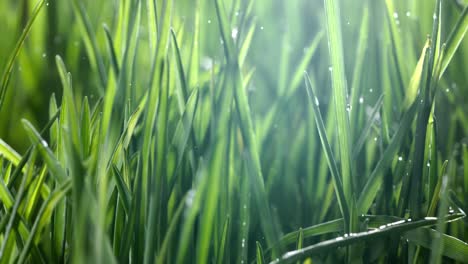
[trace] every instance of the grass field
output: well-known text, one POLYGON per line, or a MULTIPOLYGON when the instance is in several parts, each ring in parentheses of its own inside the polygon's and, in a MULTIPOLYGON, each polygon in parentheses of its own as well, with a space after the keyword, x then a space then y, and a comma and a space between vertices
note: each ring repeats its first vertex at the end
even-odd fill
POLYGON ((468 250, 468 110, 468 2, 463 0, 153 0, 0 0, 0 122, 0 263, 428 263, 468 263, 468 250))

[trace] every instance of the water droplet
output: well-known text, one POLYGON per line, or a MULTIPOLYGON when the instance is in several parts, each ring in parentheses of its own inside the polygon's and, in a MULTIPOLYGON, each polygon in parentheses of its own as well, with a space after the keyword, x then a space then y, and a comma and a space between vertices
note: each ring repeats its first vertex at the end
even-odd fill
POLYGON ((48 143, 44 140, 41 140, 41 144, 45 147, 47 148, 48 147, 48 143))
POLYGON ((396 20, 395 21, 396 25, 400 25, 400 21, 398 19, 396 20))
POLYGON ((349 112, 351 111, 352 107, 349 103, 348 103, 346 107, 346 111, 349 112))
POLYGON ((329 70, 331 73, 333 69, 332 66, 329 66, 328 70, 329 70))
POLYGON ((347 25, 350 25, 350 23, 351 22, 347 21, 347 25))
POLYGON ((206 21, 209 23, 207 24, 211 24, 211 20, 206 21))
POLYGON ((246 226, 246 222, 245 221, 241 224, 244 226, 246 226))
POLYGON ((46 6, 49 6, 49 2, 48 3, 47 1, 46 6))
POLYGON ((315 98, 315 102, 316 106, 320 106, 318 105, 320 104, 318 99, 316 96, 315 98))
POLYGON ((372 93, 373 91, 372 87, 371 89, 370 87, 369 92, 372 93))
POLYGON ((450 92, 449 88, 446 88, 445 92, 446 91, 448 94, 450 92))
POLYGON ((407 17, 410 17, 411 15, 410 11, 407 11, 406 14, 407 17))
POLYGON ((265 28, 262 26, 259 28, 262 30, 265 28))
POLYGON ((436 20, 437 18, 437 14, 435 12, 433 15, 433 19, 436 20))
POLYGON ((359 103, 362 104, 364 102, 364 98, 361 96, 359 99, 359 103))
POLYGON ((402 155, 401 157, 400 155, 398 158, 399 161, 402 161, 403 159, 402 155))
POLYGON ((428 167, 430 167, 430 162, 428 161, 426 165, 428 167))
POLYGON ((377 141, 377 137, 374 137, 374 141, 377 141))
POLYGON ((398 14, 399 13, 395 12, 394 11, 393 16, 396 20, 398 18, 398 14))
POLYGON ((238 28, 236 27, 237 28, 233 28, 231 32, 231 36, 234 40, 237 39, 238 33, 238 28))
POLYGON ((239 16, 239 11, 236 11, 235 14, 236 17, 239 16))
POLYGON ((338 237, 337 236, 336 241, 340 241, 345 239, 342 237, 338 237))
POLYGON ((247 206, 245 205, 242 207, 245 209, 247 209, 247 206))
POLYGON ((45 53, 43 53, 42 56, 44 58, 46 58, 47 54, 45 53))

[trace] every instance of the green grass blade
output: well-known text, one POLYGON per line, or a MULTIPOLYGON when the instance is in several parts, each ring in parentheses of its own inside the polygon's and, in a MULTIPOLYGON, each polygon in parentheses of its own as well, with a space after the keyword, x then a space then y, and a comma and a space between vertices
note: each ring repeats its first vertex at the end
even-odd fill
MULTIPOLYGON (((283 255, 279 260, 270 263, 291 263, 313 255, 319 254, 340 247, 351 245, 357 243, 364 242, 393 235, 400 234, 422 227, 426 227, 435 225, 439 219, 434 217, 432 218, 428 218, 415 221, 403 220, 398 221, 384 225, 376 229, 364 232, 356 233, 321 242, 311 246, 306 247, 300 250, 291 251, 283 255)), ((446 221, 455 221, 464 217, 463 213, 446 216, 443 220, 446 221)))
MULTIPOLYGON (((335 110, 339 148, 339 154, 341 166, 341 174, 344 197, 348 207, 353 203, 354 197, 354 192, 355 184, 352 178, 351 153, 350 126, 349 115, 350 107, 348 103, 348 97, 347 82, 345 74, 342 34, 341 29, 341 16, 338 1, 334 0, 324 0, 329 51, 330 57, 330 73, 333 92, 333 97, 335 110)), ((344 215, 345 219, 349 217, 344 215)))
POLYGON ((17 166, 19 163, 21 159, 21 157, 19 153, 18 153, 4 141, 1 138, 0 141, 0 156, 2 156, 3 157, 14 165, 17 166))
POLYGON ((442 252, 443 256, 447 257, 460 262, 465 262, 468 258, 468 244, 460 239, 444 234, 442 234, 437 231, 430 228, 420 228, 415 230, 410 231, 404 234, 404 238, 417 245, 432 250, 432 242, 437 238, 441 237, 443 241, 443 247, 442 252))
POLYGON ((2 108, 3 104, 12 72, 14 64, 29 33, 35 20, 40 12, 46 1, 44 0, 39 0, 36 5, 27 23, 24 28, 22 33, 16 44, 12 53, 11 54, 1 80, 0 93, 0 111, 2 108))
POLYGON ((466 6, 463 11, 461 16, 457 21, 457 23, 450 34, 448 39, 446 43, 446 50, 443 58, 442 59, 442 66, 439 76, 441 78, 451 61, 456 51, 462 42, 465 35, 468 30, 468 6, 466 6))
POLYGON ((341 176, 339 169, 335 160, 333 152, 328 139, 320 110, 318 106, 318 98, 317 98, 311 83, 310 79, 306 73, 305 76, 305 80, 307 92, 309 100, 309 104, 312 108, 314 115, 314 117, 322 146, 330 171, 332 175, 335 192, 341 212, 346 224, 349 223, 350 211, 346 197, 341 176))
POLYGON ((258 264, 262 264, 266 263, 264 257, 262 247, 261 245, 257 240, 256 245, 256 263, 258 264))
POLYGON ((397 131, 391 140, 382 157, 379 161, 369 177, 359 197, 358 201, 359 213, 366 213, 370 207, 378 192, 382 184, 384 171, 390 166, 392 161, 397 153, 402 143, 404 138, 407 134, 410 129, 418 108, 418 104, 417 102, 412 105, 404 115, 402 119, 401 123, 397 131))

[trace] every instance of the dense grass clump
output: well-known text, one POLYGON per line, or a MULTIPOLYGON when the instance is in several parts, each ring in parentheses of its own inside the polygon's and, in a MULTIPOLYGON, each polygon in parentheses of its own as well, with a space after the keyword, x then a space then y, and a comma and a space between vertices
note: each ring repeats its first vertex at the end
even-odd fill
POLYGON ((0 263, 443 263, 466 263, 468 259, 468 231, 465 213, 468 209, 468 44, 464 38, 468 28, 468 2, 460 0, 362 0, 272 0, 61 0, 4 0, 0 2, 0 65, 4 70, 0 84, 0 263))

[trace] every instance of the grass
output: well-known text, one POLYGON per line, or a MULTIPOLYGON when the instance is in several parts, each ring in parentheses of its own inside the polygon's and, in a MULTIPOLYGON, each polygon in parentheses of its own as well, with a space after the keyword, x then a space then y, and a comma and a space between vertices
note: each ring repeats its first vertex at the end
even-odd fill
POLYGON ((12 36, 0 44, 0 58, 3 71, 0 90, 0 263, 383 263, 466 263, 468 256, 466 212, 468 208, 468 113, 467 103, 468 48, 465 36, 468 30, 467 1, 443 0, 422 1, 256 0, 180 0, 62 1, 25 0, 0 2, 1 36, 12 36))

